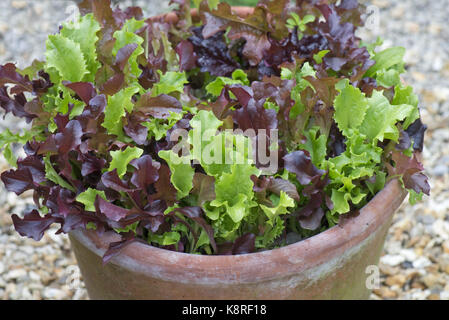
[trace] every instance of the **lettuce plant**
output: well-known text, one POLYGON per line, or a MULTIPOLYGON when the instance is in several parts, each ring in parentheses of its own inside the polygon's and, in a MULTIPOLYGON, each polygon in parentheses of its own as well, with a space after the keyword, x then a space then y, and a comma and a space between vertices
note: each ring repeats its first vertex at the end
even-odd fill
POLYGON ((161 18, 143 19, 141 8, 113 9, 109 0, 84 0, 79 6, 82 15, 79 21, 62 24, 58 34, 48 36, 45 61, 36 61, 28 68, 20 70, 10 63, 0 66, 0 107, 32 124, 29 131, 14 133, 8 130, 0 134, 0 144, 4 156, 14 168, 2 173, 1 178, 7 189, 19 195, 32 189, 36 208, 22 217, 13 214, 14 227, 22 235, 38 240, 53 223, 61 225, 58 233, 81 229, 117 232, 123 240, 111 244, 104 257, 106 263, 128 244, 139 240, 164 249, 197 254, 241 254, 270 249, 290 243, 291 233, 297 240, 312 236, 337 224, 341 216, 360 209, 392 179, 398 178, 414 202, 430 189, 417 155, 422 151, 425 126, 420 119, 418 100, 411 87, 401 82, 400 74, 404 72, 404 48, 376 49, 380 43, 364 44, 355 35, 364 8, 354 0, 332 1, 297 1, 293 8, 288 0, 260 1, 251 14, 244 18, 237 16, 228 4, 215 1, 196 1, 200 14, 191 17, 190 1, 176 0, 178 21, 168 22, 161 18), (13 144, 23 144, 26 158, 16 159, 11 148, 13 144), (260 150, 272 155, 276 165, 269 170, 260 150), (248 132, 266 132, 251 136, 248 132))

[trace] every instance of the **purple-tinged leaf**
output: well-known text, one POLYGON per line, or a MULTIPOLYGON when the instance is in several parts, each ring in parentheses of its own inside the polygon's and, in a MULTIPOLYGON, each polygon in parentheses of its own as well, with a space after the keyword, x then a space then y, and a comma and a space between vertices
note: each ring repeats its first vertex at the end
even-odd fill
POLYGON ((301 200, 296 187, 292 182, 280 178, 276 178, 271 180, 267 187, 268 190, 280 196, 280 192, 283 191, 290 197, 295 200, 297 201, 301 200))
POLYGON ((180 208, 173 209, 175 210, 173 211, 178 212, 187 217, 191 219, 200 225, 204 230, 208 236, 209 238, 210 243, 215 253, 216 251, 217 253, 217 246, 214 239, 214 233, 213 229, 206 221, 203 217, 204 215, 203 211, 201 207, 184 207, 180 208))
POLYGON ((424 143, 424 139, 425 131, 427 130, 427 126, 426 125, 422 123, 421 119, 418 119, 407 128, 406 132, 408 135, 413 141, 413 148, 414 150, 422 152, 424 143))
POLYGON ((190 192, 198 196, 198 201, 197 199, 199 205, 203 205, 207 201, 211 201, 216 198, 215 191, 215 178, 198 172, 196 172, 193 179, 193 188, 190 192))
POLYGON ((78 82, 72 83, 68 81, 63 81, 63 84, 68 88, 74 91, 81 99, 84 103, 89 104, 90 100, 94 98, 97 94, 96 90, 92 83, 84 82, 78 82))
POLYGON ((241 254, 246 254, 251 253, 255 251, 255 241, 256 237, 253 233, 248 233, 240 237, 235 240, 233 245, 232 254, 236 255, 241 254))
POLYGON ((222 243, 218 245, 218 255, 231 255, 244 254, 251 253, 255 251, 255 242, 256 236, 251 233, 247 233, 237 238, 234 242, 230 242, 230 241, 222 243))
POLYGON ((58 148, 58 150, 61 154, 65 154, 72 150, 76 149, 81 143, 81 138, 83 135, 82 128, 80 122, 76 120, 72 120, 67 123, 64 129, 61 133, 56 133, 55 137, 55 141, 58 148))
POLYGON ((100 88, 100 92, 107 95, 111 96, 115 94, 121 90, 125 82, 125 77, 123 73, 117 73, 107 80, 100 88))
POLYGON ((116 222, 126 217, 130 212, 130 210, 117 206, 103 199, 99 196, 97 194, 95 202, 95 206, 99 212, 103 214, 109 219, 116 222))
POLYGON ((14 84, 20 87, 22 92, 32 92, 33 90, 32 85, 27 76, 25 77, 17 73, 15 64, 9 63, 4 65, 0 65, 0 88, 6 84, 14 84))
POLYGON ((27 122, 31 122, 30 121, 37 116, 28 113, 25 109, 25 104, 26 106, 27 101, 23 93, 17 94, 11 98, 8 93, 6 86, 0 86, 0 106, 4 109, 6 113, 11 113, 15 116, 25 118, 27 122))
POLYGON ((60 219, 54 217, 50 215, 46 215, 42 218, 37 210, 34 210, 24 215, 26 216, 22 219, 15 214, 12 215, 12 219, 15 229, 20 235, 28 237, 38 241, 43 237, 44 233, 52 224, 56 222, 60 222, 60 219))
POLYGON ((121 253, 124 248, 133 243, 139 241, 139 239, 135 237, 135 236, 134 232, 130 231, 130 232, 121 234, 122 238, 122 240, 117 242, 113 242, 109 244, 109 248, 108 249, 103 256, 102 260, 103 264, 104 265, 108 263, 111 259, 117 256, 121 253))
POLYGON ((285 168, 288 171, 295 174, 297 178, 301 185, 308 185, 313 179, 317 177, 321 177, 325 172, 316 168, 313 164, 310 157, 308 151, 303 150, 300 150, 290 153, 283 157, 285 168))
POLYGON ((402 177, 402 180, 406 189, 412 189, 418 194, 422 192, 429 196, 430 192, 430 187, 427 180, 428 179, 422 172, 424 169, 423 165, 418 161, 416 154, 410 157, 402 153, 397 151, 392 151, 392 159, 395 164, 394 167, 387 163, 386 165, 388 169, 390 176, 394 176, 398 175, 402 177))
POLYGON ((34 185, 33 184, 33 177, 29 168, 24 168, 22 169, 12 170, 6 171, 1 174, 1 179, 5 185, 6 189, 11 192, 13 192, 19 195, 26 191, 26 190, 33 189, 34 185))
POLYGON ((169 117, 171 112, 176 112, 178 113, 182 111, 182 104, 175 98, 171 96, 164 94, 154 97, 151 96, 151 93, 147 93, 143 95, 135 105, 134 110, 158 119, 164 119, 169 117))
POLYGON ((123 71, 129 60, 134 51, 137 49, 138 45, 134 43, 131 43, 119 49, 116 55, 115 66, 121 71, 123 71))
POLYGON ((135 190, 135 189, 130 188, 125 182, 120 179, 117 173, 117 169, 112 170, 114 171, 108 171, 103 174, 101 178, 102 183, 107 187, 119 192, 131 192, 135 190))
POLYGON ((191 42, 186 40, 182 40, 176 47, 175 50, 179 57, 179 61, 180 71, 188 71, 194 68, 195 68, 197 59, 196 55, 194 51, 194 48, 191 42))
POLYGON ((131 182, 138 188, 143 189, 146 193, 149 186, 155 183, 159 178, 159 170, 161 166, 160 163, 153 161, 150 155, 145 155, 137 159, 132 160, 130 163, 136 169, 133 174, 131 178, 131 182))
POLYGON ((320 227, 321 223, 321 221, 324 215, 324 210, 321 208, 314 210, 310 215, 306 216, 301 216, 299 217, 299 221, 301 228, 309 230, 315 230, 320 227))
POLYGON ((145 145, 148 140, 148 128, 140 124, 145 117, 141 112, 134 112, 126 116, 126 124, 124 124, 123 128, 126 134, 133 139, 136 144, 141 145, 145 145))
POLYGON ((197 63, 201 70, 201 72, 208 72, 212 75, 219 76, 229 76, 235 70, 241 66, 231 57, 230 52, 226 43, 224 40, 224 32, 220 32, 206 39, 204 38, 202 33, 203 27, 192 28, 193 37, 192 35, 188 40, 194 45, 194 50, 197 55, 197 63))

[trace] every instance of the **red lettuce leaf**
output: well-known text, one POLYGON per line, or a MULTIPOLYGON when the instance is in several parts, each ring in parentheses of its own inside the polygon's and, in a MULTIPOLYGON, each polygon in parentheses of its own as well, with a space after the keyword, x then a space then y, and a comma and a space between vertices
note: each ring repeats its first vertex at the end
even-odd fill
POLYGON ((212 75, 219 76, 230 76, 234 70, 238 69, 240 66, 231 56, 230 51, 224 39, 224 32, 217 33, 206 39, 202 35, 203 27, 197 27, 192 29, 193 34, 188 40, 193 44, 195 52, 197 56, 197 62, 201 72, 208 72, 212 75))
POLYGON ((153 161, 150 155, 145 155, 137 159, 132 160, 130 164, 137 169, 133 173, 132 178, 131 176, 131 181, 136 187, 141 189, 148 193, 148 187, 154 184, 159 178, 159 170, 161 166, 160 163, 153 161))
POLYGON ((290 153, 283 157, 285 169, 290 172, 295 174, 300 184, 305 186, 311 183, 315 179, 322 176, 326 172, 318 169, 314 166, 311 160, 310 155, 307 150, 299 150, 294 152, 290 153))
POLYGON ((60 219, 57 218, 50 215, 45 215, 42 218, 37 210, 34 210, 24 215, 26 216, 22 219, 15 214, 12 215, 12 219, 15 229, 20 235, 28 237, 38 241, 43 237, 45 231, 50 228, 51 225, 56 222, 60 222, 60 219))

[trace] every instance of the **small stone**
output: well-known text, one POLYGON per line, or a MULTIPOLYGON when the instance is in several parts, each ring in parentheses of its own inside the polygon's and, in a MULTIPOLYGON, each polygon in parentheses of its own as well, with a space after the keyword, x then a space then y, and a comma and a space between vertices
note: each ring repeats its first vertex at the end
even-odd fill
POLYGON ((390 266, 397 266, 406 260, 405 259, 403 256, 399 255, 388 255, 388 254, 381 257, 381 262, 390 266))
POLYGON ((401 264, 402 269, 403 268, 404 269, 408 269, 413 268, 413 263, 410 261, 407 260, 405 261, 401 264))
POLYGON ((0 34, 3 34, 8 31, 9 27, 6 23, 0 22, 0 34))
POLYGON ((418 221, 426 225, 431 225, 435 220, 435 218, 433 216, 429 215, 419 215, 417 218, 418 221))
POLYGON ((449 275, 449 265, 448 265, 444 266, 444 267, 443 271, 449 275))
POLYGON ((397 298, 398 294, 394 291, 390 289, 385 287, 380 287, 382 288, 373 290, 374 293, 379 296, 385 299, 392 299, 397 298))
POLYGON ((406 259, 404 260, 412 261, 416 260, 417 256, 413 249, 404 249, 400 251, 400 255, 404 257, 406 259))
POLYGON ((437 35, 442 31, 443 27, 440 25, 435 23, 431 23, 428 28, 428 30, 431 34, 436 35, 437 35))
POLYGON ((36 272, 32 271, 30 271, 29 274, 29 276, 31 280, 36 282, 40 282, 41 278, 36 272))
POLYGON ((1 274, 5 271, 5 267, 3 262, 0 261, 0 274, 1 274))
POLYGON ((444 241, 442 245, 443 252, 447 254, 449 254, 449 240, 445 241, 444 241))
POLYGON ((419 269, 426 267, 432 264, 429 260, 428 258, 424 257, 420 257, 414 261, 413 264, 414 268, 419 269))
POLYGON ((23 280, 27 278, 27 271, 23 269, 16 269, 8 272, 5 277, 6 280, 23 280))
POLYGON ((432 226, 433 232, 440 237, 445 240, 448 240, 449 238, 449 222, 441 220, 436 220, 434 224, 432 226))
POLYGON ((389 1, 385 0, 373 0, 373 2, 372 2, 374 6, 376 6, 380 8, 386 8, 390 6, 389 1))
POLYGON ((434 294, 430 294, 427 298, 429 300, 440 300, 440 294, 432 293, 434 294))
POLYGON ((33 290, 32 294, 33 296, 33 300, 40 300, 42 299, 41 292, 40 290, 33 290))
POLYGON ((373 5, 375 5, 377 7, 382 8, 386 8, 390 5, 388 1, 386 0, 373 0, 373 5))
POLYGON ((433 288, 434 287, 438 284, 440 283, 440 281, 439 277, 433 274, 428 274, 422 278, 422 282, 429 288, 433 288))
POLYGON ((406 280, 406 278, 403 274, 399 274, 397 275, 388 277, 385 282, 388 286, 391 286, 396 285, 400 287, 401 287, 405 284, 406 280))
POLYGON ((15 0, 17 1, 12 1, 11 6, 14 8, 18 9, 22 9, 26 7, 27 5, 27 1, 23 1, 15 0))
POLYGON ((37 5, 35 5, 34 10, 37 15, 42 15, 43 11, 43 8, 41 6, 37 5))
POLYGON ((436 165, 431 171, 432 175, 439 177, 444 175, 449 172, 449 168, 445 165, 436 165))
POLYGON ((66 292, 65 292, 62 290, 54 288, 47 288, 49 287, 45 288, 43 293, 43 297, 47 299, 53 299, 60 300, 66 297, 67 296, 66 292))
POLYGON ((412 282, 411 287, 411 288, 416 289, 422 290, 426 289, 425 285, 421 282, 416 280, 412 282))
POLYGON ((440 299, 443 300, 449 300, 449 289, 448 291, 444 291, 440 293, 440 299))
POLYGON ((389 265, 385 264, 381 262, 380 264, 379 262, 379 266, 381 273, 390 276, 395 275, 399 272, 399 268, 397 267, 392 267, 389 265))
POLYGON ((41 291, 45 288, 44 287, 41 283, 30 283, 28 286, 30 290, 34 290, 41 291))
POLYGON ((442 70, 444 66, 443 60, 441 58, 437 57, 436 56, 432 63, 432 68, 434 71, 438 71, 438 72, 442 70))
POLYGON ((416 270, 409 270, 407 274, 406 275, 406 281, 414 281, 414 279, 420 276, 420 273, 416 270))
POLYGON ((30 291, 28 287, 24 287, 22 290, 21 295, 21 299, 29 300, 33 299, 32 293, 30 291))
POLYGON ((405 12, 405 8, 403 6, 399 5, 395 7, 391 12, 392 17, 395 18, 399 18, 403 16, 405 12))
POLYGON ((419 24, 412 22, 407 22, 405 26, 407 30, 408 31, 412 33, 417 33, 419 32, 420 28, 419 24))
MULTIPOLYGON (((417 81, 420 82, 424 82, 427 78, 425 74, 420 72, 418 72, 414 71, 416 72, 411 72, 412 77, 417 81)), ((448 65, 448 69, 449 71, 449 67, 448 65)))

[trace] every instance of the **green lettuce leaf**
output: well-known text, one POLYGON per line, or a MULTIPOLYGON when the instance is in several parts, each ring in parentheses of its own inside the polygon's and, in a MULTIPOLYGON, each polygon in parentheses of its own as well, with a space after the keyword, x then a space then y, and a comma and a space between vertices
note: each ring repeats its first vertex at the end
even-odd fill
POLYGON ((56 171, 53 167, 50 160, 50 155, 46 155, 44 158, 45 170, 45 177, 49 180, 65 188, 74 192, 76 192, 75 191, 74 187, 61 177, 56 171))
POLYGON ((22 135, 21 133, 14 134, 7 128, 2 132, 0 134, 0 150, 3 149, 3 155, 8 162, 12 167, 16 167, 17 163, 17 159, 11 149, 12 144, 17 143, 24 145, 25 144, 34 137, 35 137, 37 141, 42 140, 42 139, 39 135, 40 132, 34 128, 24 131, 22 135))
POLYGON ((168 118, 164 119, 153 118, 151 121, 140 123, 144 126, 148 128, 148 139, 154 137, 157 142, 166 136, 168 130, 172 128, 179 120, 181 120, 184 114, 183 112, 175 112, 169 111, 170 115, 168 118))
POLYGON ((189 142, 192 146, 192 152, 193 158, 201 163, 205 163, 202 160, 202 152, 206 145, 210 143, 212 139, 212 137, 216 135, 218 128, 222 126, 223 122, 218 119, 217 118, 212 111, 200 110, 190 121, 190 125, 193 129, 189 131, 189 142))
POLYGON ((151 243, 153 242, 158 244, 162 246, 165 246, 177 244, 180 240, 181 236, 178 232, 174 231, 169 231, 171 232, 164 232, 162 235, 149 233, 148 238, 148 242, 151 243))
POLYGON ((189 156, 179 156, 171 150, 161 150, 158 154, 160 158, 164 159, 167 163, 170 169, 171 173, 170 180, 177 191, 177 196, 179 200, 187 196, 193 187, 193 183, 194 169, 191 167, 190 158, 189 156))
POLYGON ((282 215, 288 213, 288 208, 292 208, 295 207, 295 201, 291 198, 283 191, 280 192, 280 197, 276 197, 277 203, 273 207, 269 207, 265 205, 261 204, 259 205, 262 210, 266 215, 270 221, 273 221, 277 216, 282 215))
POLYGON ((235 164, 231 166, 231 172, 222 174, 216 181, 215 187, 216 199, 209 204, 214 207, 225 207, 225 213, 231 218, 234 223, 239 223, 245 216, 249 214, 249 208, 258 204, 252 202, 254 196, 253 187, 252 175, 259 176, 261 171, 254 166, 249 164, 235 164))
POLYGON ((366 112, 368 108, 368 102, 366 99, 365 94, 360 91, 360 89, 356 88, 350 84, 348 79, 344 79, 337 84, 337 88, 340 93, 335 99, 334 104, 335 111, 334 118, 340 130, 344 132, 350 129, 354 129, 360 127, 365 117, 366 112))
POLYGON ((136 20, 133 18, 126 21, 122 29, 114 33, 113 36, 116 40, 113 50, 113 55, 116 56, 119 50, 129 44, 136 44, 138 45, 136 49, 131 55, 129 59, 129 63, 132 74, 137 77, 141 76, 142 70, 138 67, 137 57, 144 53, 144 50, 142 46, 144 39, 136 34, 134 33, 144 26, 145 22, 136 20))
POLYGON ((373 77, 378 71, 383 70, 387 70, 395 66, 399 65, 399 66, 403 65, 403 60, 405 53, 405 48, 401 47, 392 47, 394 48, 389 48, 374 55, 373 60, 377 61, 370 69, 369 68, 363 77, 373 77))
POLYGON ((179 72, 169 71, 164 74, 158 69, 159 76, 160 74, 160 79, 158 83, 154 84, 152 91, 152 98, 162 94, 168 94, 177 92, 182 94, 184 91, 184 85, 188 83, 188 81, 185 72, 179 72))
POLYGON ((87 189, 87 190, 81 193, 76 197, 76 201, 80 202, 80 203, 84 204, 85 208, 86 211, 90 211, 95 212, 95 204, 94 206, 95 200, 97 195, 99 195, 102 199, 107 200, 106 196, 104 192, 96 189, 90 188, 87 189))
POLYGON ((112 171, 117 168, 117 174, 121 179, 127 171, 127 167, 129 163, 133 160, 139 158, 143 154, 143 150, 137 147, 128 147, 124 150, 111 151, 110 154, 112 158, 110 165, 107 171, 112 171))
POLYGON ((244 71, 240 69, 236 69, 232 74, 232 78, 226 77, 218 77, 213 81, 209 83, 206 87, 206 91, 210 94, 215 97, 218 97, 221 93, 225 85, 234 85, 238 84, 243 85, 249 85, 249 81, 247 75, 244 71))
POLYGON ((79 82, 83 80, 85 75, 89 73, 87 69, 87 65, 79 43, 65 37, 60 34, 50 35, 46 43, 47 48, 46 53, 47 69, 52 79, 51 79, 53 83, 59 83, 61 79, 54 79, 59 75, 64 80, 75 82, 79 82), (58 75, 48 69, 53 68, 58 71, 58 75))
POLYGON ((125 111, 132 112, 134 104, 133 104, 132 100, 133 95, 140 91, 138 87, 128 87, 121 90, 114 95, 108 97, 108 103, 105 109, 105 116, 103 121, 102 126, 107 129, 108 133, 119 137, 123 137, 123 128, 122 119, 125 114, 125 111))
POLYGON ((80 48, 86 61, 86 64, 89 75, 86 79, 88 81, 94 81, 96 73, 100 66, 100 64, 97 59, 96 44, 99 39, 97 33, 101 29, 100 25, 91 13, 81 17, 79 21, 75 22, 70 22, 63 24, 63 27, 60 32, 62 36, 72 40, 80 45, 80 48))
POLYGON ((374 141, 375 140, 383 141, 385 139, 389 139, 397 142, 399 138, 399 132, 396 123, 403 120, 413 112, 414 108, 412 105, 405 104, 399 105, 391 105, 388 100, 383 94, 383 92, 377 91, 373 91, 372 97, 368 98, 368 108, 362 124, 359 131, 368 137, 367 138, 374 141))
POLYGON ((312 163, 320 169, 324 169, 324 165, 325 159, 327 152, 327 139, 325 135, 319 135, 320 127, 315 126, 310 129, 303 134, 307 139, 306 143, 300 146, 301 148, 309 151, 312 163))
POLYGON ((410 86, 405 86, 399 83, 395 88, 395 94, 392 101, 392 105, 401 105, 405 104, 413 106, 413 109, 410 114, 405 120, 402 127, 406 130, 412 123, 419 119, 420 115, 418 105, 419 100, 417 95, 413 92, 413 88, 410 86))

